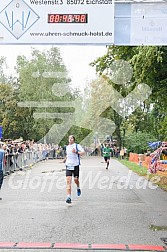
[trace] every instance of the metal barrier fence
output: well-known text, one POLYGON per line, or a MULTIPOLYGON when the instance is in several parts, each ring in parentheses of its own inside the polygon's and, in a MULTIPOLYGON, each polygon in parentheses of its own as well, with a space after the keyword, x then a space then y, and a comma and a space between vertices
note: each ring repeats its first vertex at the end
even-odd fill
POLYGON ((44 150, 38 151, 40 150, 26 151, 22 153, 7 153, 5 154, 4 167, 3 171, 4 175, 8 175, 16 171, 33 166, 35 163, 48 159, 53 159, 64 158, 65 154, 63 151, 61 154, 56 152, 55 150, 50 150, 48 151, 44 150))

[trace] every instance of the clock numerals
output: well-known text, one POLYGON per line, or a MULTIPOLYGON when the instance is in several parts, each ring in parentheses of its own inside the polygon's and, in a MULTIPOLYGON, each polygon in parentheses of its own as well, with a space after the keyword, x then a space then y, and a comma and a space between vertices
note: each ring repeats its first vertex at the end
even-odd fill
POLYGON ((48 23, 88 23, 88 14, 48 14, 48 23))

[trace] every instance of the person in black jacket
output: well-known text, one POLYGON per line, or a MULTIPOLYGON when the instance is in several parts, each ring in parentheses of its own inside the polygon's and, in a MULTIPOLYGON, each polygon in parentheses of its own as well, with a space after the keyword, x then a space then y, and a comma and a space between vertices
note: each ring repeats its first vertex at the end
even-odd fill
MULTIPOLYGON (((4 163, 5 151, 3 150, 3 146, 0 142, 0 191, 3 183, 3 169, 4 163)), ((3 199, 1 198, 0 198, 1 201, 3 199)))

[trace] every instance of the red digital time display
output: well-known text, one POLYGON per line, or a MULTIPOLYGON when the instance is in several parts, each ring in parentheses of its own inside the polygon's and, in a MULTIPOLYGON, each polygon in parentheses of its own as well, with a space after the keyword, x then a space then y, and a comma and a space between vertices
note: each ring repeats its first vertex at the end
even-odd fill
POLYGON ((48 14, 48 23, 81 23, 79 24, 84 23, 88 23, 88 14, 48 14))

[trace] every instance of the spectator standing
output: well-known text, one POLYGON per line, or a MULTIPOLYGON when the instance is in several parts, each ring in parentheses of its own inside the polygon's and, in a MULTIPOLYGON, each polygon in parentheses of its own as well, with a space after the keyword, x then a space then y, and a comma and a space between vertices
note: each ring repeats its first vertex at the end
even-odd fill
MULTIPOLYGON (((3 149, 3 145, 4 144, 0 143, 0 191, 3 183, 3 171, 4 161, 5 151, 3 149)), ((1 201, 3 199, 1 198, 0 198, 1 201)))

